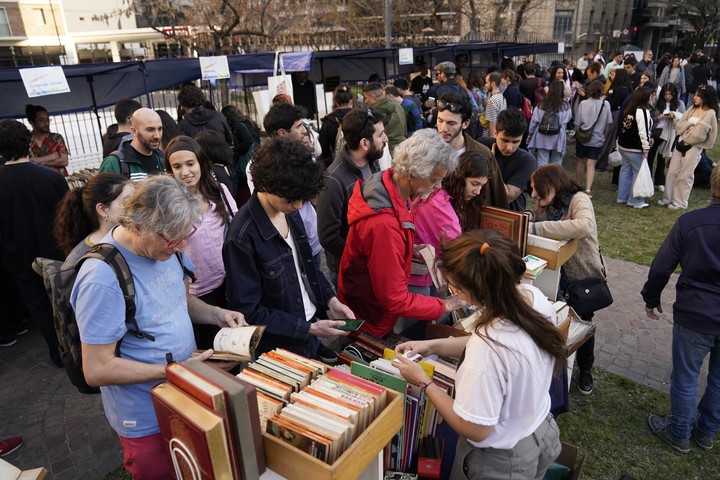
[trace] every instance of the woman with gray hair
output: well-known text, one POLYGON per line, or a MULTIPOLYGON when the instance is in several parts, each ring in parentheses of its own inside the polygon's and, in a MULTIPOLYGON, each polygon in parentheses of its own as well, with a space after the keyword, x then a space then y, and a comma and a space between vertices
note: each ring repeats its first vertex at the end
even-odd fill
MULTIPOLYGON (((171 471, 150 396, 150 388, 165 377, 165 367, 168 361, 186 361, 196 349, 191 322, 233 327, 246 324, 242 314, 208 305, 187 293, 185 281, 190 272, 184 265, 192 266, 184 252, 189 237, 194 234, 201 215, 199 199, 173 176, 152 176, 140 182, 125 203, 125 209, 119 219, 120 225, 112 229, 100 242, 112 245, 129 265, 135 290, 135 318, 138 332, 129 332, 125 316, 125 300, 116 275, 110 265, 100 259, 90 258, 82 263, 71 294, 71 303, 76 315, 82 347, 84 374, 88 385, 100 387, 105 413, 111 426, 118 434, 125 453, 124 466, 137 479, 171 478, 171 471)), ((213 352, 209 349, 196 357, 206 361, 213 352)))
POLYGON ((443 312, 456 310, 461 305, 455 296, 446 300, 412 293, 408 291, 414 235, 414 214, 411 206, 414 199, 425 197, 439 188, 444 177, 455 168, 457 161, 451 147, 443 141, 438 131, 423 128, 397 146, 392 168, 373 174, 363 182, 358 182, 349 201, 347 217, 350 227, 339 269, 338 296, 341 302, 349 307, 358 317, 366 320, 360 330, 382 338, 391 331, 400 316, 429 321, 439 318, 443 312))

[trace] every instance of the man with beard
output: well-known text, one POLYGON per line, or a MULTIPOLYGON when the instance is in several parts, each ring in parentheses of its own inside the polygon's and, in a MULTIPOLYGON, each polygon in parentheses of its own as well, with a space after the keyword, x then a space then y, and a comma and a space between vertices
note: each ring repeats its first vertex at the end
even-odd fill
POLYGON ((100 172, 107 172, 120 173, 135 181, 141 180, 150 175, 162 174, 163 170, 163 154, 159 149, 162 136, 162 122, 160 116, 153 110, 146 108, 140 108, 134 112, 130 120, 130 130, 133 136, 132 141, 122 141, 117 150, 113 152, 104 159, 100 167, 100 172))
POLYGON ((28 121, 32 127, 32 139, 30 143, 30 157, 33 162, 47 166, 52 168, 62 175, 68 175, 67 169, 69 152, 61 133, 50 133, 50 121, 48 112, 43 106, 37 105, 26 105, 26 114, 28 121))
POLYGON ((348 202, 352 194, 355 185, 358 180, 364 180, 379 170, 378 161, 382 156, 384 147, 388 140, 383 122, 384 114, 372 109, 356 108, 347 113, 341 125, 346 144, 326 171, 326 189, 321 192, 317 200, 318 231, 320 242, 324 249, 332 283, 337 287, 337 275, 349 228, 347 217, 348 202))
POLYGON ((503 181, 500 173, 500 169, 488 147, 476 141, 465 131, 469 126, 471 121, 472 109, 469 99, 466 95, 455 93, 448 93, 437 101, 437 129, 444 141, 449 144, 457 156, 467 151, 478 151, 487 157, 492 158, 491 173, 486 186, 482 191, 483 199, 483 204, 508 209, 508 202, 503 181))

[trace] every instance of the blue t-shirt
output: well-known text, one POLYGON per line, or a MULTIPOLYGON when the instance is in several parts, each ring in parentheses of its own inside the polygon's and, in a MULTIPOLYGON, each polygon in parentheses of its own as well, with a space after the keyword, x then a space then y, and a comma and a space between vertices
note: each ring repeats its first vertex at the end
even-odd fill
MULTIPOLYGON (((188 313, 186 293, 181 265, 175 256, 165 261, 159 261, 133 254, 118 244, 112 237, 113 230, 102 241, 116 246, 127 262, 132 273, 135 286, 136 320, 140 330, 155 337, 155 341, 126 335, 125 306, 118 280, 111 267, 101 260, 89 259, 82 265, 71 294, 71 304, 75 311, 82 343, 97 345, 107 345, 123 340, 120 349, 120 357, 150 364, 166 364, 166 354, 171 352, 175 361, 187 360, 196 348, 191 321, 188 313)), ((142 383, 101 387, 102 398, 105 414, 111 426, 119 435, 129 438, 138 438, 160 432, 149 392, 158 380, 142 383)), ((187 256, 183 254, 183 261, 188 268, 193 268, 187 256)))

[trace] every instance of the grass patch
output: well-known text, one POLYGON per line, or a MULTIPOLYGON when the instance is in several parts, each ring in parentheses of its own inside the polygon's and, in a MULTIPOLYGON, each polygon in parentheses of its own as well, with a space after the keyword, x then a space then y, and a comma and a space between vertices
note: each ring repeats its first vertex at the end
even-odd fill
MULTIPOLYGON (((685 211, 674 211, 656 205, 657 200, 662 199, 662 193, 656 191, 655 195, 647 201, 651 207, 644 209, 634 209, 616 202, 616 186, 612 184, 612 168, 609 172, 597 174, 593 186, 593 200, 598 228, 599 241, 604 255, 615 259, 629 261, 642 265, 649 266, 662 243, 675 222, 685 211)), ((708 187, 694 187, 689 200, 689 210, 706 207, 711 197, 708 187)), ((568 153, 563 164, 574 179, 575 164, 574 146, 568 145, 568 153)), ((717 142, 714 148, 707 153, 713 161, 720 161, 720 142, 717 142)))
POLYGON ((598 368, 593 371, 595 391, 589 396, 579 395, 574 384, 571 390, 571 410, 557 418, 563 441, 577 446, 586 457, 583 480, 618 479, 624 474, 637 479, 708 479, 720 477, 720 448, 715 448, 707 452, 702 450, 691 440, 691 453, 685 455, 677 453, 651 432, 647 420, 650 413, 669 414, 670 396, 598 368))
POLYGON ((103 477, 103 480, 132 480, 132 475, 123 468, 125 467, 119 467, 119 468, 108 474, 103 477))

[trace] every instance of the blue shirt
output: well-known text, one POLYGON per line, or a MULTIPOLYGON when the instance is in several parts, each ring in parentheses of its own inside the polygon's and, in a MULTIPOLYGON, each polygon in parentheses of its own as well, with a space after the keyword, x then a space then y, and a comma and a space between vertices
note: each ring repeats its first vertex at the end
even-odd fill
POLYGON ((648 308, 656 308, 660 303, 660 295, 678 264, 682 269, 676 285, 676 300, 673 306, 674 321, 688 329, 709 335, 720 335, 720 273, 720 200, 713 200, 708 207, 686 213, 678 219, 660 248, 651 265, 647 280, 641 293, 648 308))
MULTIPOLYGON (((84 262, 76 279, 71 295, 71 303, 75 312, 82 342, 91 345, 103 345, 112 344, 121 340, 120 357, 148 364, 166 364, 166 353, 172 353, 174 361, 183 361, 188 359, 196 348, 192 327, 187 306, 187 300, 181 265, 175 255, 164 262, 133 254, 112 238, 113 228, 101 242, 113 244, 125 258, 132 273, 135 288, 136 320, 140 331, 155 336, 155 341, 128 335, 125 320, 125 304, 117 278, 111 267, 101 260, 89 259, 84 262)), ((160 432, 149 391, 159 380, 141 383, 100 387, 105 414, 111 426, 119 435, 129 438, 138 438, 160 432)), ((185 255, 182 260, 189 269, 193 267, 185 255)))

